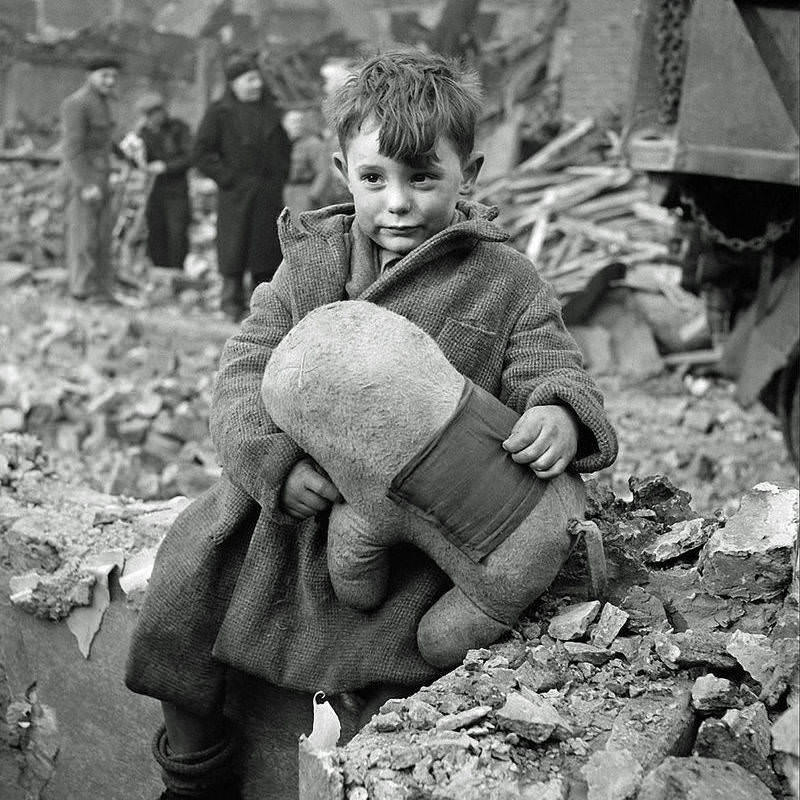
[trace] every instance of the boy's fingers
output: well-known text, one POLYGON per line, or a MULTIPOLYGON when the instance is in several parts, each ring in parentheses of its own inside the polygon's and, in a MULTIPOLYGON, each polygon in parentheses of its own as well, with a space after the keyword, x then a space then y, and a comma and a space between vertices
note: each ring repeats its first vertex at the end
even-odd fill
POLYGON ((298 499, 302 504, 311 509, 314 514, 326 510, 330 507, 332 501, 331 501, 311 490, 306 489, 298 499))
POLYGON ((305 519, 314 515, 314 511, 303 504, 295 502, 285 504, 285 510, 288 515, 296 519, 305 519))
POLYGON ((529 444, 521 450, 512 453, 512 458, 515 462, 523 464, 530 464, 538 459, 550 448, 551 444, 548 437, 541 431, 538 436, 529 444))
POLYGON ((528 465, 534 470, 547 470, 553 467, 562 455, 561 451, 558 448, 551 444, 540 456, 528 465))
POLYGON ((528 446, 537 438, 541 431, 541 425, 537 422, 527 419, 523 416, 517 421, 507 439, 502 443, 502 447, 509 452, 514 453, 528 446))
POLYGON ((331 502, 335 502, 341 498, 337 488, 327 477, 312 469, 309 469, 304 476, 304 485, 306 489, 322 497, 331 502))
POLYGON ((534 474, 541 479, 550 479, 564 472, 568 464, 568 460, 564 457, 557 460, 553 466, 548 469, 542 470, 534 470, 534 474))

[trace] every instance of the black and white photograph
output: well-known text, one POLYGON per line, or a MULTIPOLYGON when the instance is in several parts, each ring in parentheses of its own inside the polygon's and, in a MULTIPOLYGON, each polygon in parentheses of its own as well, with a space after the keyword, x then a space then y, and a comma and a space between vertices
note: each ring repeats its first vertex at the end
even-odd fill
POLYGON ((800 800, 800 3, 795 0, 0 0, 0 799, 5 800, 800 800))

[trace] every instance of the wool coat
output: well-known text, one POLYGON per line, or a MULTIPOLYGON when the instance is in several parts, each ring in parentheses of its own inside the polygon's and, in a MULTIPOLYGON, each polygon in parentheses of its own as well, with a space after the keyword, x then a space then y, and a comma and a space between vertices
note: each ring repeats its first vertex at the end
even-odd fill
MULTIPOLYGON (((397 548, 386 603, 368 613, 344 606, 333 594, 326 563, 326 518, 297 521, 281 511, 277 500, 286 475, 304 453, 272 423, 260 398, 260 384, 271 352, 289 330, 310 311, 326 303, 346 299, 354 236, 352 206, 339 206, 302 214, 296 223, 285 210, 279 222, 284 261, 272 282, 258 287, 251 301, 251 314, 224 348, 212 403, 211 431, 225 472, 219 482, 181 514, 161 546, 129 655, 126 681, 130 689, 199 710, 211 710, 224 696, 226 665, 296 689, 342 692, 384 683, 418 685, 434 678, 438 672, 422 659, 416 645, 416 626, 425 612, 451 584, 438 567, 413 547, 397 548)), ((582 425, 575 469, 591 472, 612 463, 616 455, 616 436, 604 413, 601 394, 583 368, 580 352, 562 323, 558 301, 528 260, 503 242, 508 236, 490 221, 496 212, 478 204, 461 203, 459 221, 414 249, 360 293, 359 297, 401 314, 432 335, 455 368, 520 413, 532 405, 561 403, 573 408, 582 425)))
POLYGON ((269 94, 265 91, 261 100, 253 103, 239 102, 229 88, 222 97, 210 105, 199 125, 193 145, 193 163, 201 172, 215 181, 219 187, 217 237, 218 267, 223 276, 238 277, 249 271, 256 282, 270 279, 281 259, 276 222, 283 205, 282 191, 289 170, 291 147, 288 137, 280 122, 280 113, 269 94))
POLYGON ((109 290, 113 277, 111 258, 111 242, 113 223, 109 184, 112 151, 118 151, 113 140, 115 125, 108 99, 87 83, 63 100, 61 111, 63 131, 62 152, 67 201, 66 214, 66 257, 70 292, 74 297, 84 298, 94 294, 104 294, 109 290), (101 198, 86 202, 79 196, 82 188, 95 184, 101 191, 101 198))
POLYGON ((139 133, 144 143, 147 162, 164 161, 166 171, 156 176, 147 200, 145 215, 147 226, 147 255, 155 265, 181 269, 189 249, 188 229, 191 222, 191 209, 187 173, 191 163, 192 136, 189 126, 180 119, 169 117, 156 129, 144 126, 139 133))

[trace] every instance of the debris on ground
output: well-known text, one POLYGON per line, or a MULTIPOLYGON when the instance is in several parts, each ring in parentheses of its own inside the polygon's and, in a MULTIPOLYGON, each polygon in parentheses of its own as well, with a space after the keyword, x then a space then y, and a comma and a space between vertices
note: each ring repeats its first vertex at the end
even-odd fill
POLYGON ((591 800, 683 800, 796 798, 797 766, 797 717, 799 682, 797 563, 798 490, 763 483, 743 496, 739 515, 701 517, 692 509, 690 496, 662 476, 629 480, 633 499, 626 501, 590 482, 588 516, 603 532, 610 572, 609 595, 603 604, 587 596, 585 565, 574 555, 548 593, 501 643, 468 653, 462 665, 409 698, 388 700, 355 739, 324 758, 344 791, 323 797, 450 799, 587 797, 591 800), (775 540, 787 545, 774 560, 790 568, 770 573, 768 590, 742 596, 742 589, 775 540), (730 570, 741 570, 740 583, 716 580, 719 545, 729 531, 736 545, 730 570), (659 543, 684 531, 694 544, 654 563, 659 543), (682 603, 698 604, 693 616, 682 603), (704 542, 694 546, 701 530, 704 542))
POLYGON ((56 621, 65 619, 85 657, 89 657, 91 644, 110 600, 108 580, 111 573, 116 571, 132 602, 140 601, 149 573, 156 549, 168 528, 190 500, 179 496, 167 501, 145 502, 103 493, 65 480, 50 469, 38 440, 26 434, 0 433, 0 463, 10 465, 0 496, 0 564, 11 573, 8 589, 10 603, 39 617, 56 621))

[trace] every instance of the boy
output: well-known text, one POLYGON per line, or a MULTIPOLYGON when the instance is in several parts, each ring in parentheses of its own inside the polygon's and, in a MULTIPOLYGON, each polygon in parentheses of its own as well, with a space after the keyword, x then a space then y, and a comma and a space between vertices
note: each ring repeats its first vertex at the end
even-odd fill
MULTIPOLYGON (((438 675, 419 655, 414 632, 421 617, 449 585, 434 565, 412 548, 397 553, 389 596, 382 607, 368 614, 341 605, 332 593, 325 560, 325 513, 339 498, 338 490, 267 416, 258 392, 271 351, 295 323, 317 306, 344 299, 366 299, 403 315, 430 334, 457 369, 522 415, 503 447, 542 478, 554 477, 567 467, 590 472, 610 464, 616 456, 616 437, 604 414, 601 395, 583 369, 579 352, 563 325, 556 300, 524 257, 501 242, 508 236, 490 222, 494 211, 459 199, 473 188, 484 157, 472 149, 481 96, 473 77, 438 56, 392 52, 373 58, 335 94, 329 107, 342 149, 334 158, 353 195, 354 206, 334 206, 291 219, 284 211, 280 223, 284 261, 272 281, 255 291, 250 316, 223 352, 212 409, 211 428, 224 468, 224 478, 186 511, 163 542, 128 660, 128 687, 162 699, 167 726, 157 739, 156 754, 173 797, 223 797, 224 766, 232 748, 220 720, 227 676, 239 671, 257 675, 274 685, 307 691, 350 692, 391 683, 412 689, 438 675)), ((299 730, 287 735, 292 754, 299 730)))

